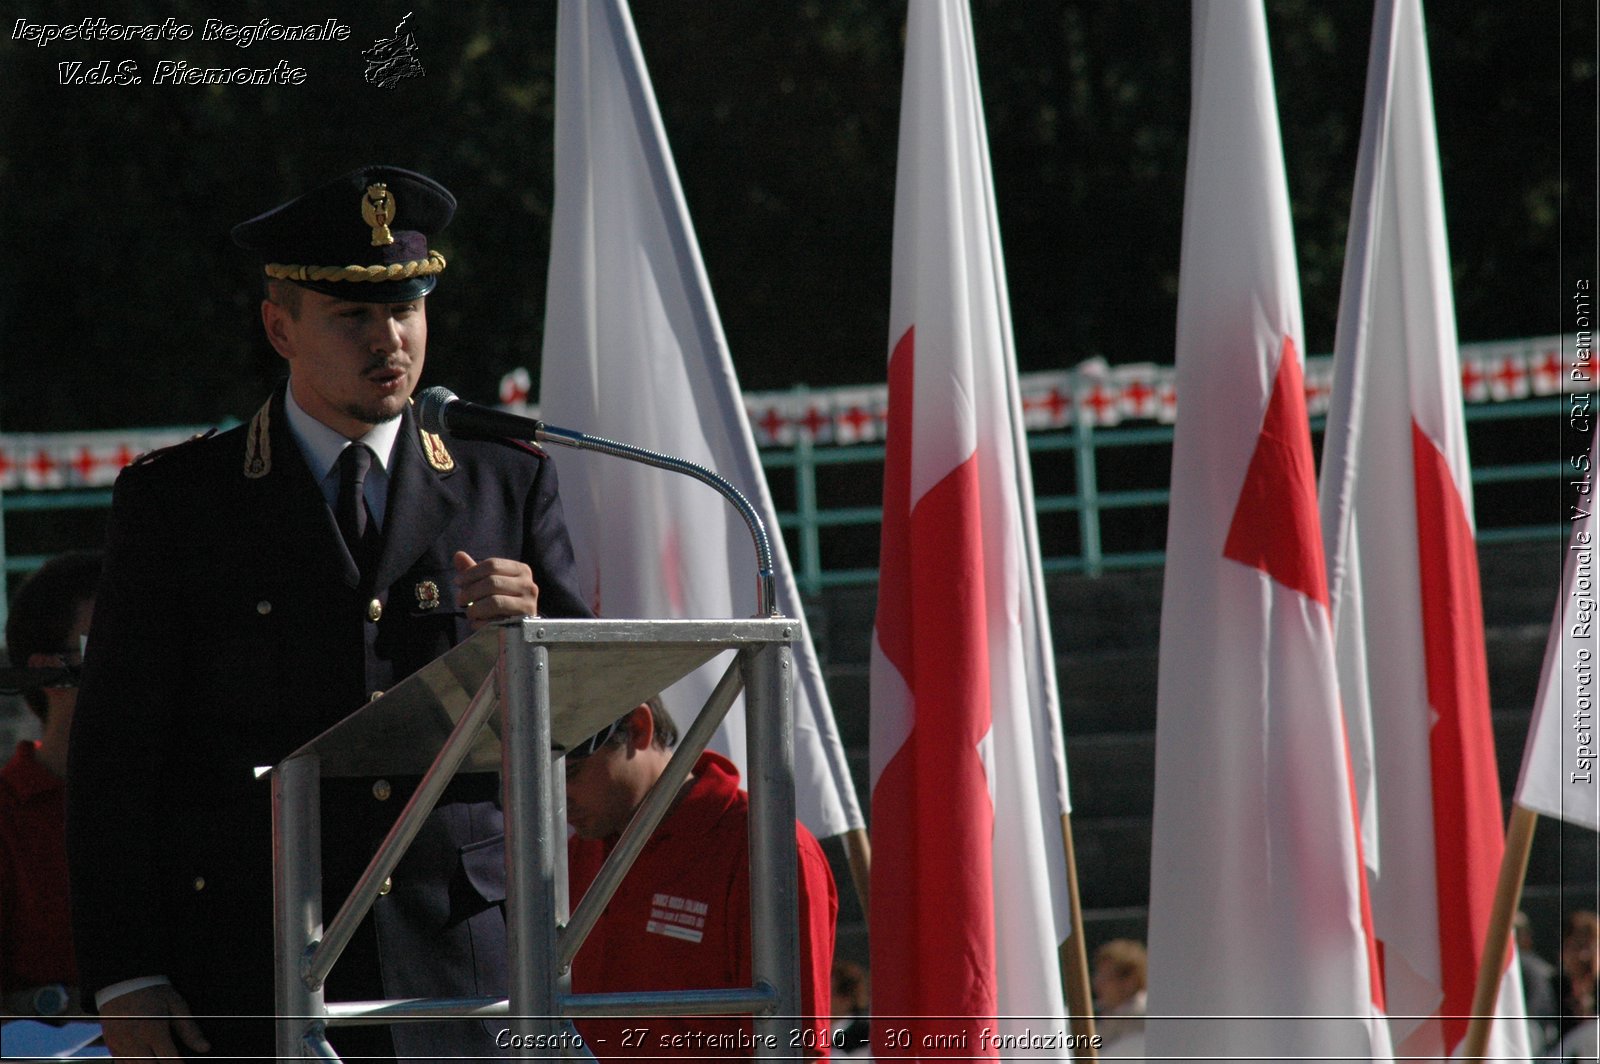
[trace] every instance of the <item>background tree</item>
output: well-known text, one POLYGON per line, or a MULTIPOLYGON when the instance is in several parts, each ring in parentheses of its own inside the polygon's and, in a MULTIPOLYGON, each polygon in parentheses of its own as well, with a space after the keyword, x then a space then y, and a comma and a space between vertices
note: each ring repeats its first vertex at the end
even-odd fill
MULTIPOLYGON (((459 194, 464 210, 439 242, 451 264, 431 307, 430 379, 485 400, 508 368, 538 365, 551 199, 554 7, 418 0, 403 5, 136 0, 116 10, 51 0, 12 0, 10 20, 61 23, 92 17, 194 25, 190 42, 0 42, 6 105, 0 127, 0 224, 8 249, 0 264, 0 427, 10 432, 208 422, 248 416, 283 370, 256 327, 257 267, 227 239, 230 226, 316 181, 375 160, 435 174, 459 194), (426 74, 387 90, 364 83, 359 52, 410 13, 426 74), (203 66, 303 66, 306 83, 287 87, 152 85, 162 58, 203 66), (332 15, 352 28, 348 43, 200 42, 204 21, 319 23, 332 15), (60 85, 58 63, 135 60, 145 82, 136 86, 60 85)), ((650 0, 633 11, 742 382, 750 389, 882 381, 904 8, 876 1, 650 0)), ((1189 100, 1189 9, 1163 0, 974 0, 974 20, 1022 369, 1066 367, 1097 353, 1115 361, 1170 361, 1189 100)), ((1594 7, 1549 1, 1435 0, 1427 12, 1461 336, 1468 341, 1559 332, 1568 326, 1563 277, 1594 276, 1594 7)), ((1311 351, 1331 349, 1370 29, 1370 5, 1268 2, 1311 351)))

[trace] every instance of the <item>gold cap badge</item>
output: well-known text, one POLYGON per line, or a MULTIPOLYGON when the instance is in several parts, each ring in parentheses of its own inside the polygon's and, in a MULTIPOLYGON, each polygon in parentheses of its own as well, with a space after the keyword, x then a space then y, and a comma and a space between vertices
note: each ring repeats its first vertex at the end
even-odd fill
POLYGON ((389 226, 395 215, 395 200, 385 183, 374 183, 367 187, 363 196, 361 206, 363 219, 372 229, 371 245, 375 247, 390 245, 395 242, 389 226))

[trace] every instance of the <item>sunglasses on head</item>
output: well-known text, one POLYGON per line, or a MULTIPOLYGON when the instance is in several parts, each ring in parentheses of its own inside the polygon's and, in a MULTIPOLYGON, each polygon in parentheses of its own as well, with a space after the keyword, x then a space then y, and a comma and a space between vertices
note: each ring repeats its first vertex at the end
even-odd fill
POLYGON ((631 716, 631 712, 614 721, 608 726, 586 740, 577 744, 565 753, 565 757, 569 765, 592 755, 612 740, 620 733, 625 732, 627 722, 631 716))

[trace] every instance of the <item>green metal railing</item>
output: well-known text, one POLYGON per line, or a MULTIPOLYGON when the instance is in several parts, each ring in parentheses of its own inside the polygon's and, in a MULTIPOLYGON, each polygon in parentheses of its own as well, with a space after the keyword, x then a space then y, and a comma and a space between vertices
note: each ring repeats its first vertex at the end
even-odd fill
MULTIPOLYGON (((1080 572, 1096 575, 1107 571, 1161 565, 1165 557, 1160 550, 1124 549, 1106 542, 1102 518, 1117 511, 1146 510, 1164 532, 1167 488, 1105 486, 1104 459, 1132 446, 1171 448, 1173 426, 1147 423, 1100 428, 1082 421, 1070 429, 1030 433, 1028 441, 1037 483, 1047 466, 1059 475, 1058 456, 1070 454, 1073 488, 1066 492, 1039 492, 1035 509, 1040 518, 1075 514, 1074 536, 1041 534, 1041 549, 1046 572, 1080 572)), ((825 505, 818 487, 818 473, 842 467, 860 467, 876 478, 884 460, 884 445, 817 446, 804 438, 792 447, 764 449, 760 457, 775 488, 781 475, 791 477, 793 507, 779 511, 779 526, 792 536, 797 583, 809 595, 831 587, 871 584, 877 577, 877 568, 858 565, 863 553, 858 544, 837 563, 831 562, 823 540, 830 530, 876 526, 882 521, 879 505, 825 505)), ((104 509, 110 505, 111 489, 92 489, 6 492, 0 502, 3 519, 36 512, 104 509)), ((1467 406, 1468 431, 1489 432, 1493 423, 1544 420, 1555 427, 1564 409, 1564 396, 1554 396, 1467 406)), ((1532 460, 1475 467, 1472 480, 1478 486, 1549 482, 1554 490, 1564 474, 1560 455, 1544 459, 1532 454, 1532 460)), ((1485 542, 1554 539, 1563 534, 1559 507, 1546 520, 1480 527, 1479 540, 1485 542)), ((4 521, 0 519, 0 551, 6 574, 23 574, 41 565, 49 553, 7 554, 4 521)), ((1314 418, 1313 431, 1320 434, 1322 418, 1314 418)), ((55 550, 85 544, 51 544, 55 550)))
MULTIPOLYGON (((1096 576, 1106 571, 1159 566, 1164 563, 1164 551, 1107 549, 1102 532, 1102 516, 1112 511, 1146 509, 1165 528, 1165 510, 1171 493, 1165 488, 1102 487, 1101 458, 1118 449, 1143 446, 1171 447, 1173 426, 1144 424, 1098 428, 1082 420, 1071 429, 1030 433, 1028 441, 1037 483, 1043 459, 1070 452, 1077 485, 1070 493, 1037 493, 1035 503, 1037 515, 1076 514, 1077 550, 1064 550, 1047 535, 1040 537, 1045 572, 1081 572, 1096 576)), ((792 448, 764 450, 761 457, 771 483, 778 472, 793 476, 795 508, 779 512, 779 526, 792 534, 798 546, 793 559, 800 591, 811 595, 827 588, 875 583, 877 568, 829 565, 823 554, 822 533, 831 528, 879 525, 882 510, 875 506, 828 507, 820 504, 816 473, 823 468, 853 465, 881 468, 885 452, 882 444, 818 447, 803 439, 792 448)), ((1557 395, 1516 401, 1470 405, 1465 409, 1469 430, 1485 431, 1492 423, 1544 419, 1554 426, 1564 410, 1564 397, 1557 395)), ((1549 482, 1554 489, 1565 471, 1560 456, 1546 459, 1474 467, 1474 486, 1549 482)), ((1547 520, 1479 527, 1479 542, 1554 540, 1564 534, 1558 508, 1547 520)), ((1320 437, 1325 419, 1312 418, 1313 434, 1320 437)))

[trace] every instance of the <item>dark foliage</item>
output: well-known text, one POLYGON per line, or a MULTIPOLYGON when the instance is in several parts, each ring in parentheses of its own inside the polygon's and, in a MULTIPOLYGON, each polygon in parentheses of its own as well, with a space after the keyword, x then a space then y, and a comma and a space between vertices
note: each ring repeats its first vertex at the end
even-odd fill
MULTIPOLYGON (((464 208, 439 244, 451 265, 431 305, 431 379, 483 400, 508 368, 537 365, 543 316, 552 160, 554 6, 411 0, 406 4, 144 0, 117 5, 12 0, 6 22, 70 23, 87 16, 196 26, 189 42, 0 42, 0 229, 7 241, 0 278, 0 426, 11 431, 202 423, 247 415, 282 368, 259 334, 254 265, 227 241, 230 225, 308 185, 368 161, 426 170, 457 191, 464 208), (410 12, 426 75, 384 90, 363 81, 360 51, 410 12), (334 15, 352 29, 347 43, 201 42, 204 21, 313 23, 334 15), (202 66, 303 67, 302 86, 171 86, 151 83, 160 59, 202 66), (60 85, 58 62, 136 61, 143 85, 60 85)), ((747 389, 878 381, 883 377, 904 7, 875 0, 654 0, 634 4, 638 30, 736 361, 747 389)), ((974 20, 1022 369, 1068 366, 1096 353, 1115 361, 1171 359, 1188 113, 1189 9, 1168 0, 974 0, 974 20)), ((1477 340, 1560 331, 1566 278, 1594 275, 1594 6, 1550 1, 1434 0, 1429 27, 1461 337, 1477 340)), ((1311 351, 1330 349, 1362 104, 1370 6, 1275 0, 1268 4, 1311 351)))

